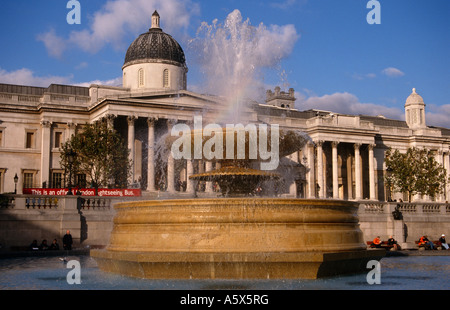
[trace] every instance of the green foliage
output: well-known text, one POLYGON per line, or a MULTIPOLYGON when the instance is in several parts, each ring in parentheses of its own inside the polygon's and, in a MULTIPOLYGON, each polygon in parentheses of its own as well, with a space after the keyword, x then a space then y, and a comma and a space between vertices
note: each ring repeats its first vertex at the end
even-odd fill
POLYGON ((81 132, 74 136, 61 147, 61 167, 68 171, 70 170, 68 156, 68 151, 73 150, 76 154, 75 159, 72 165, 72 174, 86 174, 89 178, 95 188, 102 187, 118 187, 123 188, 127 186, 131 165, 128 148, 119 134, 112 130, 108 129, 106 122, 96 122, 92 124, 86 124, 81 132))
POLYGON ((411 201, 411 197, 416 194, 427 195, 433 197, 442 193, 448 181, 446 177, 446 171, 441 164, 436 161, 434 152, 426 149, 409 148, 406 153, 401 153, 397 150, 393 151, 390 148, 387 152, 385 161, 387 169, 386 184, 393 187, 394 191, 408 194, 408 200, 411 201))

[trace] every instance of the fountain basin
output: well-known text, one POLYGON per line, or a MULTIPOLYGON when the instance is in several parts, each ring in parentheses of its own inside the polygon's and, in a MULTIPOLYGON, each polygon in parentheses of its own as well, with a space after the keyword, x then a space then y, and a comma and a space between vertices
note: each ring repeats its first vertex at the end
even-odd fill
POLYGON ((116 214, 109 246, 104 250, 92 250, 91 255, 97 260, 100 270, 136 277, 158 279, 257 279, 275 278, 280 279, 304 278, 308 279, 366 270, 368 260, 381 259, 385 251, 367 250, 359 225, 357 214, 357 203, 333 200, 316 200, 269 198, 221 198, 217 199, 196 199, 130 202, 115 205, 116 214))

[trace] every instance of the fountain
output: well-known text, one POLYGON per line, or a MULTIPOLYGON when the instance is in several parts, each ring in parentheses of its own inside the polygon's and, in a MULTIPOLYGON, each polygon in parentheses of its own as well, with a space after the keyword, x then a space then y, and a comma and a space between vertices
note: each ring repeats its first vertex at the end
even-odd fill
MULTIPOLYGON (((251 155, 252 139, 248 130, 243 139, 234 138, 232 145, 226 143, 228 131, 214 131, 214 137, 224 135, 214 147, 221 147, 222 156, 216 157, 216 161, 220 163, 220 169, 190 176, 191 180, 217 182, 221 190, 222 197, 211 198, 159 200, 126 202, 115 205, 116 214, 109 245, 105 250, 92 250, 91 254, 96 260, 101 270, 140 278, 165 279, 309 279, 365 271, 368 261, 382 259, 385 250, 367 250, 359 224, 357 213, 359 203, 339 200, 301 199, 273 197, 256 197, 251 195, 257 186, 268 180, 275 182, 284 176, 272 171, 261 169, 268 157, 251 155), (237 156, 238 142, 243 142, 246 150, 237 156), (232 156, 225 156, 232 147, 232 156)), ((247 21, 243 23, 239 11, 233 11, 222 28, 218 26, 208 27, 207 57, 215 59, 214 67, 206 63, 207 68, 217 70, 210 75, 222 79, 216 84, 226 88, 226 80, 232 86, 221 94, 230 99, 228 112, 232 114, 231 120, 225 115, 219 123, 236 122, 243 111, 241 94, 248 93, 247 85, 253 85, 255 69, 259 65, 254 63, 250 65, 238 57, 257 60, 265 64, 274 62, 251 54, 255 50, 261 51, 256 45, 267 40, 258 39, 259 34, 268 33, 264 27, 252 28, 247 21), (211 35, 213 28, 219 30, 211 35), (230 73, 228 77, 220 75, 230 73)), ((267 137, 278 137, 266 144, 268 151, 278 147, 276 154, 280 158, 301 150, 309 139, 305 134, 290 130, 273 129, 269 132, 257 131, 253 139, 261 143, 267 137)), ((196 141, 200 141, 202 150, 208 140, 202 129, 182 134, 186 137, 184 147, 190 147, 189 155, 193 156, 196 141)), ((160 144, 173 153, 172 147, 179 136, 166 135, 160 144)), ((190 157, 199 160, 211 160, 204 154, 200 157, 190 157)), ((234 130, 235 138, 240 130, 234 130)))
MULTIPOLYGON (((350 201, 293 199, 271 197, 257 198, 249 195, 260 182, 281 176, 275 173, 250 168, 251 161, 247 158, 243 160, 223 159, 221 169, 191 176, 192 180, 217 181, 221 187, 223 197, 204 199, 185 199, 142 201, 117 204, 113 230, 108 248, 104 250, 94 250, 91 255, 97 260, 100 269, 135 277, 158 279, 262 279, 315 278, 365 270, 368 260, 379 259, 384 255, 383 251, 366 250, 357 216, 358 204, 350 201)), ((304 135, 296 135, 293 131, 280 132, 280 139, 286 143, 280 145, 280 154, 291 152, 293 144, 300 149, 307 141, 304 135)))

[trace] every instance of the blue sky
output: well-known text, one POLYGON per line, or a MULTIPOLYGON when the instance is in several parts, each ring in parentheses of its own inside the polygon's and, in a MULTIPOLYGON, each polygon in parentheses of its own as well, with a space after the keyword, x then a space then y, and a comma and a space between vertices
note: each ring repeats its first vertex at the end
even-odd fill
MULTIPOLYGON (((255 27, 262 23, 270 29, 274 26, 295 28, 295 37, 291 32, 283 34, 292 36, 293 46, 277 48, 286 49, 279 67, 265 71, 264 82, 268 87, 280 86, 296 88, 297 109, 304 110, 314 108, 349 114, 382 115, 396 119, 403 119, 404 103, 414 86, 425 99, 428 125, 450 127, 450 0, 381 0, 381 25, 369 25, 365 19, 370 10, 366 7, 368 0, 195 0, 81 0, 81 25, 69 25, 65 19, 69 11, 66 0, 6 0, 0 2, 0 22, 3 43, 0 52, 0 83, 8 83, 47 86, 51 83, 80 84, 99 83, 113 85, 120 85, 121 69, 127 48, 138 35, 147 31, 150 25, 150 15, 156 8, 161 13, 162 28, 178 40, 185 50, 189 67, 188 88, 201 89, 201 74, 195 61, 194 51, 188 48, 188 41, 195 36, 202 22, 212 23, 215 18, 222 23, 235 8, 255 27)), ((286 37, 284 42, 289 42, 292 38, 286 37)))

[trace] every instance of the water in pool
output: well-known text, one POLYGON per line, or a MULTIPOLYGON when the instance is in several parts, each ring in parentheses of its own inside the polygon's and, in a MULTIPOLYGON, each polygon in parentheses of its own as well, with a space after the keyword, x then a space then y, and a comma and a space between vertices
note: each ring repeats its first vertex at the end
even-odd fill
POLYGON ((99 270, 94 259, 88 256, 68 256, 65 263, 60 257, 40 257, 0 259, 0 290, 141 290, 378 290, 414 290, 418 289, 437 290, 450 290, 450 256, 414 256, 386 257, 381 260, 380 284, 369 284, 367 280, 367 274, 350 275, 314 280, 152 280, 131 278, 113 274, 105 273, 99 270), (75 260, 80 263, 80 284, 69 284, 67 279, 70 272, 74 270, 67 268, 67 261, 75 260))

